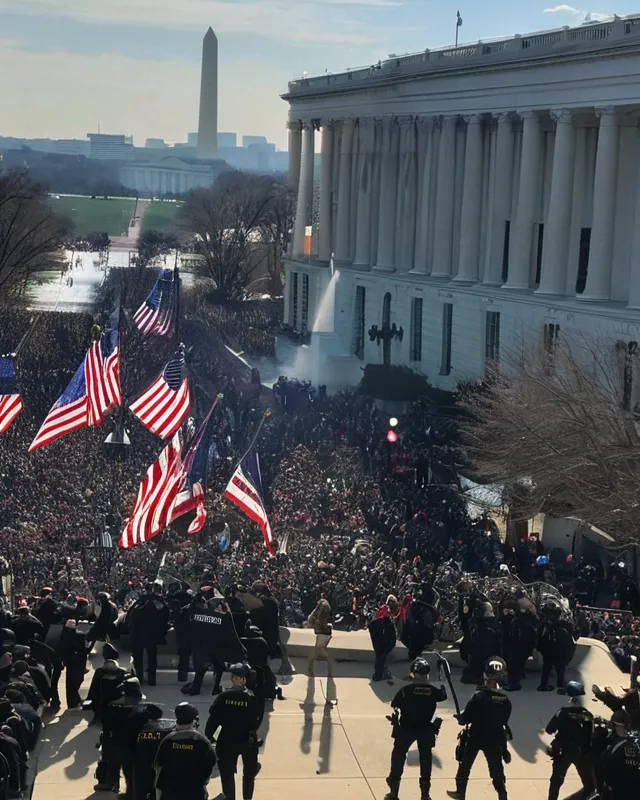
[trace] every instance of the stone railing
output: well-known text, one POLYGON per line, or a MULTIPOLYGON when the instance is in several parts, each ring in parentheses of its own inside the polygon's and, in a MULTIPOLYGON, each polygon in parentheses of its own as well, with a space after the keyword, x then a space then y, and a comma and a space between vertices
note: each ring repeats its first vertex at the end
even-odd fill
POLYGON ((459 59, 461 67, 477 65, 492 59, 497 61, 517 58, 519 54, 531 56, 571 49, 582 45, 592 46, 605 45, 613 40, 618 41, 640 38, 640 15, 622 18, 615 17, 604 22, 539 32, 526 36, 516 35, 507 39, 499 39, 451 47, 436 48, 417 53, 398 56, 392 55, 388 59, 366 67, 359 67, 339 73, 328 73, 322 76, 305 77, 289 83, 289 94, 294 95, 356 81, 373 81, 403 74, 415 74, 450 67, 459 59))

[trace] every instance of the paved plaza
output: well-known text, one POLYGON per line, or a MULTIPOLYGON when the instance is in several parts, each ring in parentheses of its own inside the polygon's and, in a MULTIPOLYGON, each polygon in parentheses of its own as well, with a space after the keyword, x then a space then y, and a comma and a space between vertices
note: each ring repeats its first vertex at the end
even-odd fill
MULTIPOLYGON (((325 677, 307 678, 305 660, 293 658, 298 674, 283 681, 285 700, 274 702, 272 711, 266 715, 262 733, 266 741, 260 757, 263 767, 256 785, 255 800, 281 800, 285 798, 312 800, 382 800, 387 790, 385 782, 391 749, 390 726, 386 719, 390 701, 407 672, 407 662, 395 661, 391 669, 396 678, 394 685, 370 683, 371 665, 363 661, 336 663, 333 682, 325 677), (327 696, 338 698, 335 706, 326 705, 327 696)), ((63 710, 46 725, 39 754, 33 800, 84 800, 88 798, 115 800, 114 794, 93 792, 99 728, 88 726, 89 714, 63 710)), ((566 698, 535 692, 539 674, 533 672, 525 682, 526 690, 510 695, 514 708, 511 724, 515 737, 510 747, 513 758, 506 770, 510 800, 540 800, 547 796, 551 764, 545 753, 549 738, 543 732, 544 726, 566 698)), ((432 800, 445 800, 447 789, 453 789, 456 766, 454 751, 459 729, 452 700, 440 706, 444 721, 434 754, 432 800)), ((568 678, 581 678, 588 687, 595 683, 621 688, 629 678, 619 672, 601 645, 580 648, 568 678)), ((148 700, 164 705, 168 717, 174 706, 183 700, 173 670, 159 672, 157 687, 143 687, 148 700)), ((495 797, 484 760, 480 756, 472 773, 468 796, 472 800, 495 797)), ((410 753, 400 793, 402 800, 418 800, 418 754, 414 747, 410 753)), ((209 675, 201 696, 192 699, 201 711, 201 727, 206 720, 212 682, 209 675)), ((460 670, 454 668, 454 684, 462 705, 470 698, 473 688, 459 684, 460 670)), ((576 773, 570 772, 561 796, 566 797, 580 788, 576 773)), ((216 771, 209 787, 210 797, 215 798, 221 790, 216 771)), ((600 703, 589 701, 589 707, 595 714, 606 711, 600 703)), ((315 674, 323 675, 324 665, 319 665, 315 674)), ((94 657, 94 665, 100 664, 100 657, 94 657)))

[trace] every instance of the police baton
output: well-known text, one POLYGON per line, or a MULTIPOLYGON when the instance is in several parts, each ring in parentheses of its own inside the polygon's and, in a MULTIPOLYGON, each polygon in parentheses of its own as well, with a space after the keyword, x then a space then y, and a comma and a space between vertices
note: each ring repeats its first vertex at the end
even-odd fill
POLYGON ((436 655, 437 659, 438 673, 438 678, 441 682, 443 673, 452 695, 456 711, 456 716, 461 714, 459 702, 452 680, 450 666, 445 656, 443 656, 441 652, 433 650, 425 651, 425 655, 436 655))

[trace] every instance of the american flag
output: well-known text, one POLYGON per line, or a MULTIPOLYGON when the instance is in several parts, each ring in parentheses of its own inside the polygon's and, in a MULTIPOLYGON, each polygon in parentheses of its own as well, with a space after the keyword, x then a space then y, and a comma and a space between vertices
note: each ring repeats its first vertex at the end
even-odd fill
POLYGON ((16 380, 16 371, 14 361, 10 355, 5 357, 0 357, 0 434, 6 432, 14 420, 22 409, 22 404, 16 380))
POLYGON ((224 496, 244 512, 247 517, 257 523, 263 534, 265 545, 270 554, 274 554, 274 545, 272 533, 262 498, 262 486, 258 455, 252 448, 249 453, 237 467, 224 492, 224 496))
POLYGON ((146 391, 130 405, 129 409, 137 417, 147 429, 166 440, 176 432, 184 420, 189 410, 191 404, 188 380, 184 373, 185 362, 183 353, 177 351, 165 367, 162 373, 146 391))
POLYGON ((188 529, 188 533, 196 533, 202 528, 206 519, 204 500, 206 487, 207 457, 211 419, 218 401, 217 398, 207 416, 194 435, 183 457, 179 432, 175 433, 171 441, 164 449, 157 460, 150 466, 139 488, 133 510, 120 539, 120 546, 125 549, 148 541, 184 514, 195 511, 195 515, 188 529))
POLYGON ((139 488, 133 510, 120 539, 120 547, 126 549, 149 540, 162 531, 170 523, 170 511, 179 487, 182 465, 180 435, 176 433, 157 459, 149 468, 139 488))
POLYGON ((209 442, 211 435, 211 420, 218 401, 217 397, 208 414, 197 430, 187 449, 184 459, 180 484, 171 513, 172 521, 194 510, 196 515, 191 522, 187 532, 193 534, 201 530, 207 518, 204 502, 206 489, 206 482, 209 463, 209 442))
POLYGON ((144 335, 155 334, 161 336, 170 336, 173 332, 175 311, 178 300, 179 284, 179 277, 177 268, 173 270, 163 270, 157 280, 147 298, 134 315, 134 323, 144 335))
POLYGON ((29 452, 48 444, 63 435, 79 428, 101 424, 104 413, 109 406, 104 378, 103 365, 100 342, 96 341, 92 345, 68 386, 52 407, 30 447, 29 452))
POLYGON ((119 307, 111 315, 108 325, 101 338, 101 351, 103 362, 103 368, 105 391, 105 398, 109 406, 122 406, 122 395, 119 376, 120 364, 119 329, 119 307))

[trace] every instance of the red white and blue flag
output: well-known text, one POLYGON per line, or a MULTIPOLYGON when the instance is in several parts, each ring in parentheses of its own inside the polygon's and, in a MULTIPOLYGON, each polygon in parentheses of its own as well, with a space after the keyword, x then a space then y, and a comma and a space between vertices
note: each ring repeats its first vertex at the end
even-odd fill
POLYGON ((195 515, 188 528, 188 533, 193 534, 201 530, 207 518, 204 506, 211 418, 217 403, 217 398, 209 413, 197 430, 183 457, 179 433, 175 434, 158 458, 149 468, 139 488, 133 510, 120 539, 120 547, 125 549, 149 541, 181 516, 195 511, 195 515))
POLYGON ((186 417, 191 405, 189 382, 185 374, 185 360, 182 351, 177 351, 153 384, 129 406, 129 410, 136 416, 146 428, 163 439, 168 439, 178 430, 186 417))
POLYGON ((114 312, 111 316, 108 326, 99 341, 93 342, 87 354, 66 389, 51 409, 29 449, 30 452, 52 442, 63 435, 77 429, 101 424, 104 416, 111 408, 122 404, 122 395, 119 378, 120 355, 119 351, 118 312, 114 312))
POLYGON ((178 490, 182 465, 180 435, 176 433, 157 459, 149 468, 139 488, 133 510, 120 539, 120 547, 126 549, 150 540, 169 525, 171 508, 178 490))
POLYGON ((99 425, 108 406, 100 341, 96 341, 92 345, 68 386, 53 406, 29 448, 29 452, 49 444, 63 435, 79 428, 99 425))
POLYGON ((115 309, 111 316, 108 325, 101 338, 101 351, 103 362, 103 366, 105 393, 105 399, 108 406, 122 406, 122 394, 119 375, 120 365, 120 353, 118 324, 119 316, 119 309, 115 309))
POLYGON ((200 425, 191 441, 184 457, 180 485, 171 512, 172 521, 188 513, 195 511, 195 515, 187 530, 188 534, 195 534, 201 530, 207 518, 204 502, 206 490, 206 482, 209 463, 209 447, 211 435, 211 422, 218 400, 216 398, 207 416, 200 425))
POLYGON ((162 271, 147 298, 136 312, 133 318, 136 325, 144 335, 154 334, 160 336, 171 336, 173 332, 179 292, 179 275, 177 268, 173 271, 166 269, 162 271))
POLYGON ((273 537, 262 497, 262 483, 258 455, 253 448, 236 469, 224 492, 224 496, 244 512, 247 517, 255 522, 260 528, 263 534, 265 545, 270 554, 274 555, 274 546, 273 537))
POLYGON ((4 356, 0 358, 0 434, 6 432, 22 409, 22 402, 17 384, 15 364, 12 356, 4 356))

